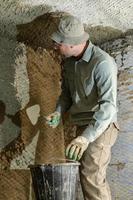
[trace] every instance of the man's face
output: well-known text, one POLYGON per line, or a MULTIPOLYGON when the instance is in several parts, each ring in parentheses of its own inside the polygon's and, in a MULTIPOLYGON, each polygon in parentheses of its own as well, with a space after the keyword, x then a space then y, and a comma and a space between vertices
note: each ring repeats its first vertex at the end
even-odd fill
POLYGON ((70 57, 73 56, 74 53, 72 45, 67 44, 59 43, 54 42, 54 49, 57 51, 62 55, 66 57, 70 57))

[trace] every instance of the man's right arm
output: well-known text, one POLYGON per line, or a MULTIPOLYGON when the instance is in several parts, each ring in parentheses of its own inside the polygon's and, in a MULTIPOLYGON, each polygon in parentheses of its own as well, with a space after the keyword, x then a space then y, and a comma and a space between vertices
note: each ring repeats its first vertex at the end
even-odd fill
POLYGON ((61 117, 63 113, 68 111, 72 104, 72 101, 70 92, 68 83, 67 79, 65 75, 65 71, 62 71, 62 75, 61 88, 61 93, 58 99, 56 106, 55 112, 54 112, 46 117, 46 122, 50 127, 55 128, 59 125, 61 117))

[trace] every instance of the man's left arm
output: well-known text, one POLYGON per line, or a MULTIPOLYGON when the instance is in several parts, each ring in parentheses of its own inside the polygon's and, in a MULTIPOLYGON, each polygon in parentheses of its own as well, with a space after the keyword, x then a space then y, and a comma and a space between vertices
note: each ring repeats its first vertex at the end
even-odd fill
POLYGON ((98 95, 98 99, 99 109, 94 113, 93 118, 86 129, 85 130, 82 135, 83 136, 89 140, 89 142, 92 142, 96 140, 106 129, 113 119, 117 113, 117 105, 116 101, 117 95, 117 67, 115 63, 108 63, 107 61, 103 61, 96 67, 95 72, 95 80, 97 88, 98 95))

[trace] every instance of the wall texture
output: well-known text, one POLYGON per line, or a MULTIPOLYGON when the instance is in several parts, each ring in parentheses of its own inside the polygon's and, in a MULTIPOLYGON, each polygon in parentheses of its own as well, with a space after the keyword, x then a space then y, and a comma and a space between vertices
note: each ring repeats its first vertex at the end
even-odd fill
MULTIPOLYGON (((32 125, 26 113, 26 109, 35 104, 40 105, 41 111, 41 115, 46 115, 53 111, 57 97, 60 92, 60 80, 61 58, 53 52, 52 45, 49 35, 56 29, 59 18, 64 12, 68 12, 77 16, 85 23, 85 28, 90 34, 90 38, 94 43, 99 45, 113 56, 117 62, 119 71, 118 76, 118 95, 119 121, 121 128, 118 143, 114 146, 112 160, 108 172, 108 176, 110 183, 114 200, 132 200, 133 187, 132 182, 133 178, 132 174, 133 166, 132 154, 133 152, 132 145, 133 139, 132 135, 133 127, 132 113, 133 101, 133 88, 132 84, 133 76, 133 42, 132 27, 133 29, 132 12, 133 4, 132 0, 126 1, 75 1, 63 1, 59 0, 49 1, 40 0, 36 1, 22 1, 4 0, 0 2, 0 11, 1 15, 0 24, 0 109, 0 164, 0 177, 2 181, 0 183, 0 200, 16 200, 31 200, 29 171, 27 167, 35 162, 37 163, 56 162, 58 157, 64 159, 64 149, 66 141, 68 142, 66 135, 69 131, 67 125, 64 134, 62 125, 54 131, 47 127, 44 122, 44 119, 40 118, 37 122, 35 126, 32 125)), ((80 191, 79 192, 79 199, 82 199, 80 191)))

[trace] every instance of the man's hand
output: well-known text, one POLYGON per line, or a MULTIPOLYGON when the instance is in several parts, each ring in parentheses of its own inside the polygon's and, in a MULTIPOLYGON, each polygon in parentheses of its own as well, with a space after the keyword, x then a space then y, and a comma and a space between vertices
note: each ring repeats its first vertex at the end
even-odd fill
POLYGON ((46 120, 46 122, 50 127, 55 128, 59 125, 61 117, 61 114, 59 112, 55 112, 49 115, 45 118, 46 120))
POLYGON ((66 150, 66 156, 70 159, 76 160, 80 160, 84 152, 87 148, 89 144, 89 142, 86 138, 82 136, 79 136, 73 140, 72 141, 67 147, 66 150))

